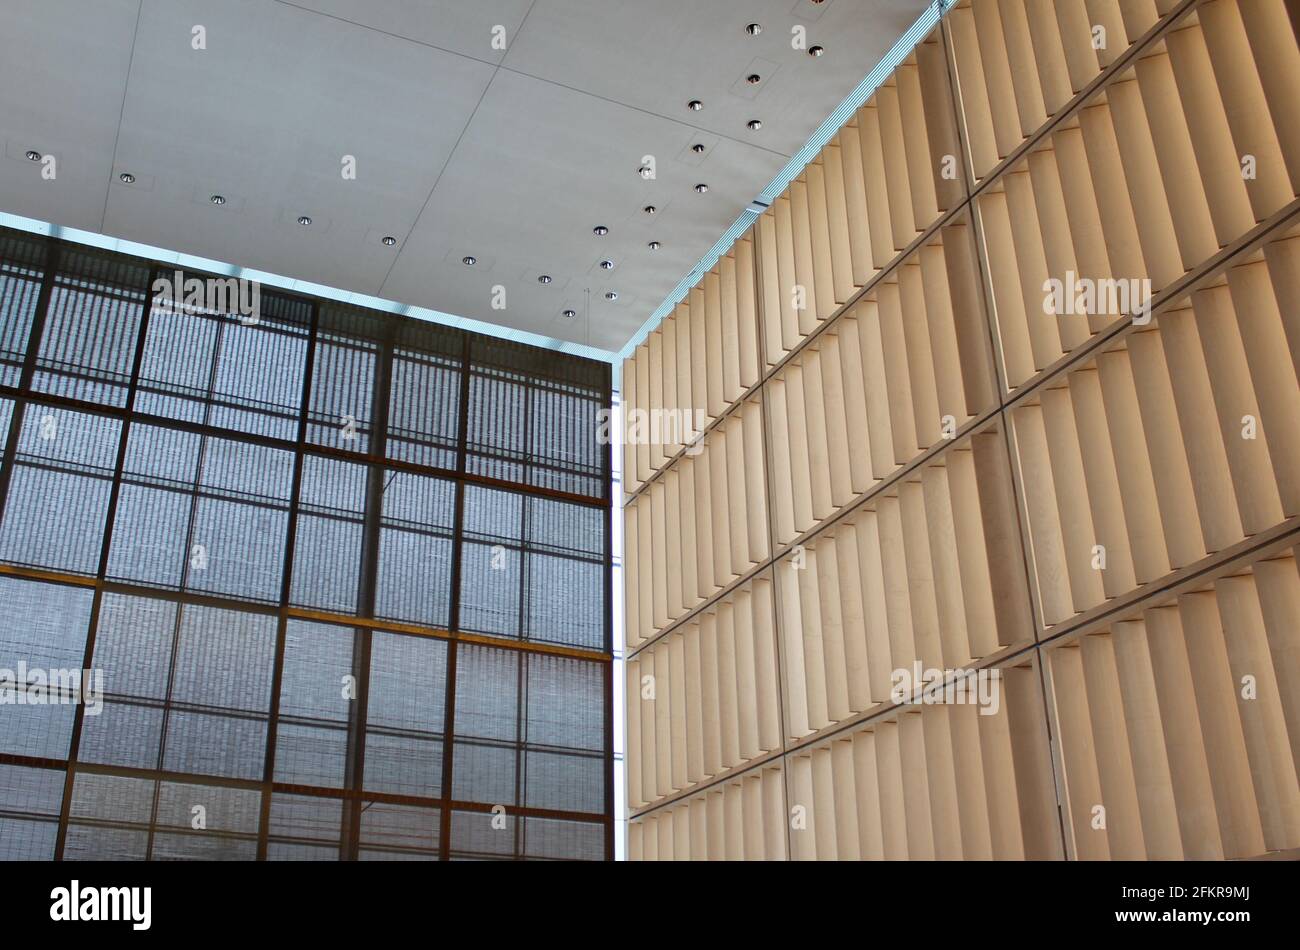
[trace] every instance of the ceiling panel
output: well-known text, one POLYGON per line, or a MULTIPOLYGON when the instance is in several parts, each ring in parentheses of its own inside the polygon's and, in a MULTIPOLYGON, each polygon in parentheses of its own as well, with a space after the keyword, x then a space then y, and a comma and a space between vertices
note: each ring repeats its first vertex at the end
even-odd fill
POLYGON ((82 0, 5 0, 0 45, 0 210, 613 350, 618 350, 927 4, 922 0, 655 0, 476 0, 82 0), (58 157, 58 178, 42 182, 39 165, 21 157, 29 147, 58 157), (817 59, 789 45, 796 24, 827 51, 817 59), (636 172, 646 154, 655 157, 656 177, 646 181, 636 172), (205 28, 206 50, 191 48, 194 26, 205 28), (493 27, 503 26, 507 49, 493 49, 493 27), (355 181, 341 174, 348 155, 356 157, 355 181), (494 308, 494 286, 505 287, 505 309, 494 308), (684 108, 690 97, 705 101, 699 113, 684 108), (744 127, 755 116, 764 122, 757 134, 744 127), (745 33, 750 21, 764 26, 758 37, 745 33))

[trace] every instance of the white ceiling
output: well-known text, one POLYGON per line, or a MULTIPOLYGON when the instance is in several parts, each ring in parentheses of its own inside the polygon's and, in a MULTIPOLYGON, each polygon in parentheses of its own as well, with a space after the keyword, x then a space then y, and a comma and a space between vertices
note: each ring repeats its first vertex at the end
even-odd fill
POLYGON ((0 210, 616 351, 928 5, 921 0, 314 0, 0 0, 0 210), (793 25, 827 50, 819 59, 790 46, 793 25), (28 150, 56 156, 57 176, 44 181, 28 150), (656 156, 657 178, 649 182, 636 174, 644 155, 656 156), (506 309, 492 309, 493 285, 506 287, 506 309), (195 25, 206 28, 206 51, 191 48, 195 25), (341 175, 344 155, 356 156, 356 180, 341 175), (507 49, 492 48, 495 26, 504 26, 507 49), (744 31, 750 21, 764 26, 757 38, 744 31), (691 98, 706 103, 699 113, 685 108, 691 98), (208 201, 213 192, 229 199, 222 208, 208 201), (745 126, 754 117, 764 122, 757 134, 745 126))

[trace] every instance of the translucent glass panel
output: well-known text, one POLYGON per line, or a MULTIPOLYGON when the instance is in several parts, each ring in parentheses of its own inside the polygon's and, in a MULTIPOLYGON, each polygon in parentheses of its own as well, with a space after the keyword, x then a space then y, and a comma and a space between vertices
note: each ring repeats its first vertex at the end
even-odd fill
POLYGON ((21 375, 21 370, 28 347, 33 319, 37 309, 43 273, 42 249, 25 238, 0 238, 0 386, 18 386, 21 375))
MULTIPOLYGON (((85 647, 93 595, 89 589, 0 577, 0 600, 7 618, 0 626, 0 669, 8 670, 17 682, 26 670, 29 683, 49 682, 53 671, 81 671, 85 665, 85 647), (40 681, 30 678, 39 671, 40 681)), ((14 692, 16 686, 7 684, 3 688, 10 693, 0 708, 0 752, 47 758, 67 757, 75 713, 74 697, 60 689, 57 702, 28 703, 14 692)), ((56 695, 29 694, 35 699, 56 699, 56 695)), ((23 691, 25 684, 18 682, 16 688, 23 691)))
POLYGON ((372 428, 372 408, 378 345, 372 341, 322 329, 318 333, 313 368, 311 400, 308 416, 307 437, 311 443, 363 453, 369 452, 372 428))
POLYGON ((447 654, 446 642, 431 638, 375 632, 371 644, 369 694, 365 756, 365 789, 423 797, 436 797, 441 794, 447 654))
POLYGON ((352 704, 357 693, 355 675, 355 635, 351 628, 291 620, 287 623, 276 740, 274 781, 291 784, 341 788, 345 786, 349 720, 352 704))
POLYGON ((368 470, 366 466, 338 460, 304 456, 293 558, 293 572, 290 599, 293 604, 352 614, 356 612, 360 578, 368 470))
POLYGON ((65 775, 61 770, 42 769, 0 764, 0 860, 50 860, 54 857, 65 775))
POLYGON ((97 572, 121 425, 118 420, 35 404, 27 405, 19 434, 14 467, 0 527, 0 560, 80 574, 93 574, 97 572))
POLYGON ((434 468, 454 469, 456 465, 461 383, 461 358, 398 350, 393 356, 387 449, 387 457, 434 468))
POLYGON ((451 592, 452 529, 454 524, 455 488, 453 482, 389 470, 384 476, 375 615, 383 618, 418 623, 444 629, 449 625, 451 592))
POLYGON ((466 486, 463 536, 460 621, 461 629, 599 650, 606 645, 604 576, 606 551, 605 520, 601 509, 471 486, 466 486))
POLYGON ((145 342, 136 407, 141 412, 286 440, 297 437, 311 307, 305 303, 261 294, 259 319, 253 324, 238 313, 216 313, 155 301, 145 342))
POLYGON ((54 282, 38 351, 33 390, 118 407, 124 406, 141 323, 148 301, 149 268, 125 258, 106 258, 76 250, 66 250, 60 261, 60 272, 54 282))
POLYGON ((272 601, 279 600, 294 456, 290 452, 138 424, 130 431, 107 576, 159 586, 223 594, 244 599, 272 601))
POLYGON ((107 593, 102 601, 93 665, 104 670, 105 700, 102 713, 84 718, 79 755, 81 761, 260 781, 263 774, 277 624, 274 616, 199 606, 184 606, 157 600, 107 593))

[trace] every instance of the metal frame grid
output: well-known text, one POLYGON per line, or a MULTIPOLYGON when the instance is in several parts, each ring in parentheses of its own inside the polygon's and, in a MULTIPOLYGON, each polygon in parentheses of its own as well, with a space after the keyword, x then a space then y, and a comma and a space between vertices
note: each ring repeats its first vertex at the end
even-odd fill
POLYGON ((597 442, 597 413, 612 404, 610 365, 396 316, 262 288, 260 318, 251 327, 230 313, 164 305, 153 289, 174 267, 0 229, 0 581, 20 622, 0 642, 0 660, 55 658, 55 648, 32 652, 36 640, 68 642, 64 666, 105 669, 103 719, 83 707, 0 707, 0 821, 14 858, 613 858, 611 446, 597 442), (203 804, 207 829, 193 828, 192 805, 203 804))

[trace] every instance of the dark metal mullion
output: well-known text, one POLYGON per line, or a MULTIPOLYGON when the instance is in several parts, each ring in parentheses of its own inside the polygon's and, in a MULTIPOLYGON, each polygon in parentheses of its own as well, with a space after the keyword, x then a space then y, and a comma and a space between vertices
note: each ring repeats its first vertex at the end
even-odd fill
POLYGON ((604 648, 611 656, 611 660, 604 664, 603 679, 605 753, 606 758, 605 779, 605 859, 612 862, 615 858, 615 793, 614 692, 613 672, 614 668, 613 619, 613 537, 614 497, 612 478, 612 455, 614 438, 613 421, 613 366, 605 369, 606 378, 604 407, 610 415, 611 427, 602 453, 603 483, 606 499, 604 511, 605 533, 605 564, 603 590, 605 602, 604 612, 605 628, 604 648))
MULTIPOLYGON (((454 760, 453 749, 458 651, 457 635, 461 628, 460 615, 464 522, 465 482, 458 477, 455 487, 448 629, 453 634, 448 643, 443 728, 443 754, 439 820, 439 857, 443 862, 450 859, 451 809, 454 760)), ((472 352, 472 336, 462 333, 462 360, 458 409, 458 424, 456 469, 458 476, 466 472, 472 352)))
MULTIPOLYGON (((90 669, 93 661, 104 593, 103 582, 106 577, 130 434, 131 412, 134 407, 147 339, 153 303, 152 286, 158 268, 149 269, 146 297, 139 326, 127 391, 126 414, 120 425, 118 451, 115 460, 96 576, 99 583, 93 596, 83 657, 82 669, 90 669)), ((64 854, 74 780, 84 722, 84 705, 78 703, 74 710, 74 717, 68 752, 68 766, 56 843, 55 858, 60 861, 64 854)))
MULTIPOLYGON (((377 345, 371 413, 371 425, 361 563, 358 581, 356 613, 361 617, 374 618, 382 528, 383 499, 386 481, 385 459, 391 391, 393 352, 393 325, 386 322, 384 338, 377 345)), ((364 788, 365 740, 373 633, 372 629, 357 627, 354 632, 352 675, 356 684, 356 698, 350 711, 344 787, 359 793, 346 800, 343 811, 343 826, 340 841, 340 859, 356 860, 358 856, 361 818, 363 807, 359 794, 364 788)))
MULTIPOLYGON (((50 239, 46 252, 44 270, 31 325, 29 329, 26 351, 18 388, 20 394, 28 392, 35 372, 35 367, 56 277, 62 244, 54 239, 50 239)), ((8 435, 0 462, 0 524, 3 523, 9 487, 16 462, 17 449, 26 411, 26 400, 15 398, 8 435)))
POLYGON ((280 700, 287 639, 288 610, 292 585, 292 572, 296 550, 296 538, 305 455, 303 451, 306 442, 309 409, 313 386, 315 353, 319 321, 319 304, 313 303, 311 307, 298 418, 298 427, 290 496, 280 599, 280 615, 278 620, 268 716, 264 771, 257 844, 257 860, 266 860, 278 735, 280 700))

